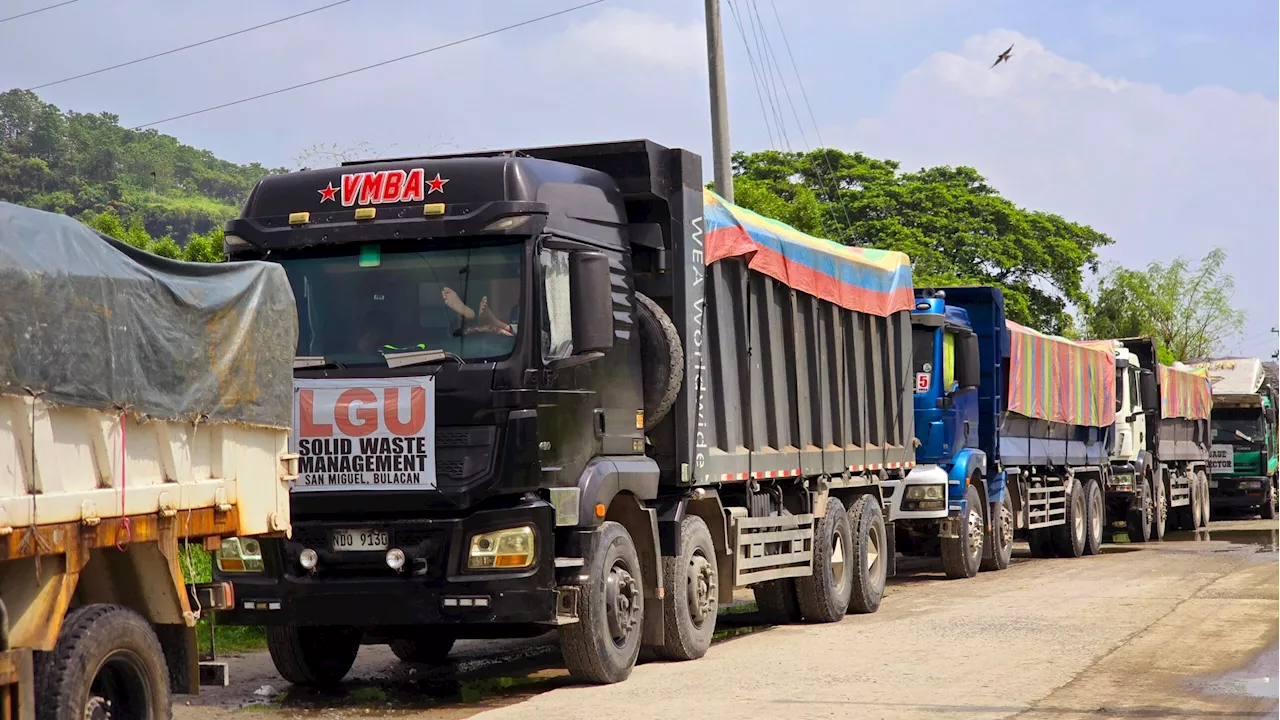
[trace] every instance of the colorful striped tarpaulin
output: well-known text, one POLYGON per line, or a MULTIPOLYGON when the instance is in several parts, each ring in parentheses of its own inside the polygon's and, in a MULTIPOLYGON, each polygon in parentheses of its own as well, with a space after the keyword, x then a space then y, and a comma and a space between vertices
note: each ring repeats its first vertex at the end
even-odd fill
POLYGON ((1099 346, 1073 342, 1061 337, 1044 334, 1010 321, 1005 321, 1010 334, 1008 410, 1027 417, 1074 425, 1104 427, 1113 424, 1115 419, 1115 359, 1112 351, 1099 346))
POLYGON ((719 260, 737 257, 745 259, 749 268, 769 276, 794 289, 854 311, 884 316, 911 309, 914 305, 910 259, 902 252, 848 247, 832 241, 810 236, 790 226, 730 203, 709 190, 704 190, 705 240, 705 263, 709 265, 719 260))
POLYGON ((1161 396, 1161 418, 1209 419, 1212 406, 1212 398, 1211 383, 1207 369, 1202 368, 1189 370, 1185 370, 1159 365, 1161 396))

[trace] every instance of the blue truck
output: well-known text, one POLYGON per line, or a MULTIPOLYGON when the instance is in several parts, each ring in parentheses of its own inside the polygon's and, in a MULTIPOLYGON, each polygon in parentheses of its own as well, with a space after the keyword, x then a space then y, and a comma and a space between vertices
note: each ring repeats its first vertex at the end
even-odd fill
POLYGON ((890 482, 884 489, 887 516, 895 529, 897 549, 907 555, 939 556, 949 578, 971 577, 981 570, 999 570, 1008 566, 1015 534, 1024 534, 1035 557, 1072 557, 1099 552, 1100 534, 1089 532, 1091 514, 1105 513, 1093 490, 1104 487, 1114 435, 1114 362, 1109 353, 1024 328, 1006 320, 1002 292, 993 287, 951 287, 944 290, 916 289, 917 303, 912 315, 916 466, 899 482, 890 482))

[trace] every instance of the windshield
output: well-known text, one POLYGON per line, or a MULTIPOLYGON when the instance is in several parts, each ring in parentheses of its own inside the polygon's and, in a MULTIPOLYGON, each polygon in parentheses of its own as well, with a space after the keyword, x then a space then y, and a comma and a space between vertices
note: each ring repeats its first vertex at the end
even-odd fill
POLYGON ((1248 442, 1260 443, 1264 440, 1265 432, 1260 409, 1249 411, 1224 413, 1220 411, 1215 411, 1212 419, 1212 423, 1214 441, 1222 443, 1247 442, 1236 433, 1241 433, 1249 438, 1248 442))
POLYGON ((298 356, 318 356, 343 365, 385 364, 384 354, 425 350, 445 350, 465 360, 498 360, 512 353, 519 327, 522 245, 511 244, 382 253, 378 244, 343 247, 344 254, 280 259, 294 291, 299 319, 298 356))

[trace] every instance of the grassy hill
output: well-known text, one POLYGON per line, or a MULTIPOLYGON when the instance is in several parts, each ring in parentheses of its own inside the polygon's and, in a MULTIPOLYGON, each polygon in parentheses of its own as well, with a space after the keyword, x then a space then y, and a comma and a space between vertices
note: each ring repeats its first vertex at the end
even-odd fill
POLYGON ((263 176, 284 169, 268 169, 259 164, 241 165, 218 159, 212 153, 181 144, 176 138, 151 130, 137 131, 122 127, 116 114, 65 112, 28 91, 14 89, 0 94, 0 200, 71 215, 93 224, 118 225, 140 242, 139 232, 160 244, 168 237, 173 247, 185 246, 189 238, 218 233, 222 222, 235 216, 251 188, 263 176))

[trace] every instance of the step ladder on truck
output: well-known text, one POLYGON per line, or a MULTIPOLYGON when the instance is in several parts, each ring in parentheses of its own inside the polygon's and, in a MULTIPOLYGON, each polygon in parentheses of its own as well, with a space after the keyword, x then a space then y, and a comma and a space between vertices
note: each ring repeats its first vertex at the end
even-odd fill
POLYGON ((287 535, 290 529, 288 485, 296 473, 296 459, 287 452, 296 321, 287 279, 276 265, 194 265, 152 256, 100 235, 70 218, 0 202, 0 537, 0 718, 10 718, 170 717, 172 693, 195 693, 200 686, 196 626, 201 613, 231 604, 229 585, 186 585, 183 570, 191 565, 188 544, 216 550, 224 539, 287 535))

